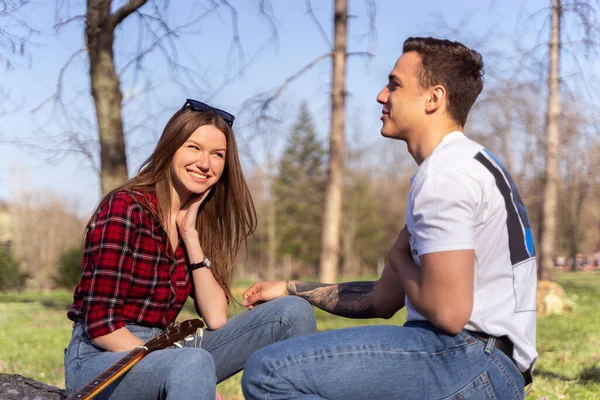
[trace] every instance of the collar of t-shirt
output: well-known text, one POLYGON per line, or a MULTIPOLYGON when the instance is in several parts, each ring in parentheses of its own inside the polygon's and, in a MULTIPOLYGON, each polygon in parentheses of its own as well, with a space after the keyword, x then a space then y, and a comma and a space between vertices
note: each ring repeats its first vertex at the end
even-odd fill
POLYGON ((414 178, 418 172, 432 155, 437 151, 445 146, 449 143, 455 140, 465 137, 464 133, 460 131, 454 131, 445 135, 439 144, 435 148, 429 157, 426 158, 416 170, 412 177, 410 178, 411 184, 414 178))

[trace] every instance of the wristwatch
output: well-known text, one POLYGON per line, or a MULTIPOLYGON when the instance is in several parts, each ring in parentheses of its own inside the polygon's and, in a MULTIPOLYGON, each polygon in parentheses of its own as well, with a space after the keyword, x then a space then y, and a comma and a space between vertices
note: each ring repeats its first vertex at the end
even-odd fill
POLYGON ((200 268, 204 268, 211 269, 212 265, 210 261, 206 256, 202 262, 194 263, 190 264, 188 268, 189 272, 191 272, 195 270, 200 268))

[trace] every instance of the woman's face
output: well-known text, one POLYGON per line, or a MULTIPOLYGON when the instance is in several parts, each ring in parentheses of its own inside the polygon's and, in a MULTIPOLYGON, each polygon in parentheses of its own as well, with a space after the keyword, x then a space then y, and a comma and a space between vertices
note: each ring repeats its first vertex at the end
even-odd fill
POLYGON ((213 125, 203 125, 194 131, 185 143, 176 151, 171 164, 171 174, 175 188, 180 197, 203 193, 215 184, 221 177, 224 171, 227 146, 227 142, 225 134, 213 125))

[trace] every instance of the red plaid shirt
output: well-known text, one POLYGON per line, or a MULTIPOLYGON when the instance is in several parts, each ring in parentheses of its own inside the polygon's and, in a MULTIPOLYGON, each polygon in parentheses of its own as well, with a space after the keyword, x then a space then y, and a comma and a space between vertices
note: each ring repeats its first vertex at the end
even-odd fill
POLYGON ((153 194, 134 191, 119 191, 106 200, 87 227, 81 279, 75 290, 73 304, 68 313, 68 318, 74 320, 78 317, 84 317, 85 331, 90 339, 110 333, 128 323, 164 328, 174 321, 192 291, 192 280, 187 270, 182 243, 177 248, 174 255, 167 247, 168 238, 155 213, 148 210, 156 210, 156 199, 153 194))

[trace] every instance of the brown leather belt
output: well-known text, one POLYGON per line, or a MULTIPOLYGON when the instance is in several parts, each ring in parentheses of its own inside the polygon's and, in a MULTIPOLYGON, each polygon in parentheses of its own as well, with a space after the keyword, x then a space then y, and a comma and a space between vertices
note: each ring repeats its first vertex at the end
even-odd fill
MULTIPOLYGON (((494 347, 501 351, 510 358, 514 362, 512 354, 513 354, 513 345, 506 335, 500 337, 496 337, 494 347)), ((486 334, 486 333, 467 330, 467 332, 483 342, 487 343, 491 335, 486 334)), ((521 372, 525 382, 525 386, 526 386, 532 383, 531 367, 524 372, 521 372)))

